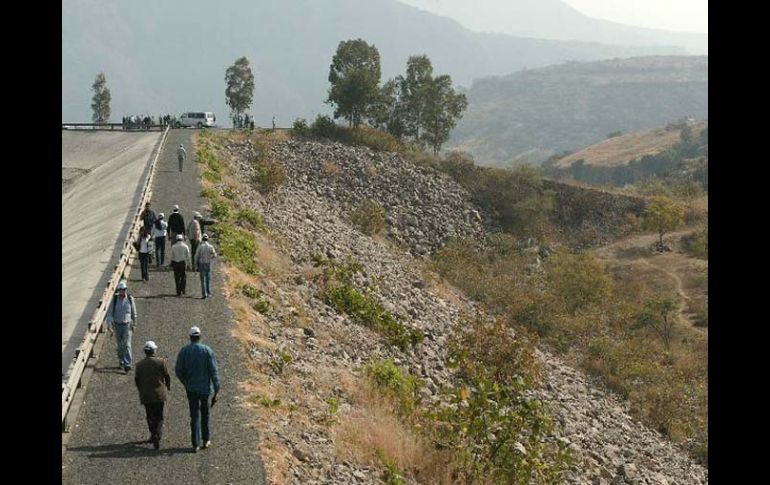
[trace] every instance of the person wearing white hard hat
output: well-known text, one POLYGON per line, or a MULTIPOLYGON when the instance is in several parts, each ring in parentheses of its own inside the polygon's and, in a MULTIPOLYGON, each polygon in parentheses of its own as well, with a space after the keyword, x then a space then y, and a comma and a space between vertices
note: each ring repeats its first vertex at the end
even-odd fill
POLYGON ((176 362, 175 373, 186 389, 189 404, 192 448, 195 454, 200 448, 207 448, 211 447, 209 420, 209 409, 215 405, 220 388, 219 372, 216 357, 212 349, 201 343, 201 330, 195 325, 189 330, 190 343, 179 351, 176 362), (213 395, 209 405, 209 398, 213 389, 213 395))
POLYGON ((107 327, 111 335, 115 333, 117 344, 117 354, 119 362, 119 366, 127 373, 131 370, 132 362, 132 357, 131 342, 132 332, 136 326, 137 322, 137 314, 133 296, 128 294, 126 280, 121 280, 117 287, 117 293, 113 298, 110 306, 107 311, 106 320, 107 327))
POLYGON ((172 212, 168 220, 168 234, 169 240, 173 244, 176 240, 176 236, 180 234, 185 235, 185 224, 184 219, 182 215, 179 210, 179 205, 173 205, 172 212))
POLYGON ((185 244, 183 235, 179 234, 176 237, 176 242, 171 248, 171 264, 174 274, 176 293, 178 297, 186 293, 186 269, 191 266, 191 257, 189 247, 185 244))
MULTIPOLYGON (((202 216, 199 212, 195 211, 193 217, 193 219, 187 227, 186 236, 190 243, 191 254, 195 255, 199 244, 200 244, 202 233, 200 222, 202 216)), ((193 265, 192 267, 193 271, 196 271, 196 263, 193 258, 193 265)))
POLYGON ((155 246, 156 266, 159 267, 165 265, 165 254, 166 240, 168 228, 168 223, 164 220, 165 216, 164 213, 159 213, 155 222, 152 227, 152 236, 155 242, 155 246))
POLYGON ((170 391, 171 377, 165 360, 155 356, 158 346, 154 341, 147 341, 144 346, 145 358, 136 364, 135 381, 139 394, 141 403, 145 406, 147 423, 150 433, 150 438, 145 442, 152 443, 155 449, 159 449, 161 440, 164 416, 164 405, 170 391))
POLYGON ((183 172, 183 166, 186 156, 186 151, 183 145, 184 144, 180 144, 177 150, 178 161, 179 167, 179 172, 183 172))
POLYGON ((209 237, 205 232, 202 236, 202 242, 198 247, 195 253, 193 260, 198 269, 201 283, 202 298, 204 299, 211 296, 210 283, 211 265, 212 261, 217 257, 216 249, 208 242, 209 237))

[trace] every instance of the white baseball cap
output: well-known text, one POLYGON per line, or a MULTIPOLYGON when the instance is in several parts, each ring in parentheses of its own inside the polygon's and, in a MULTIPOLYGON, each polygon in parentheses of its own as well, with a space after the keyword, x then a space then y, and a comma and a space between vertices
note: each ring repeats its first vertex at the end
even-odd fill
POLYGON ((182 241, 184 238, 185 237, 181 234, 177 234, 176 239, 178 241, 182 241))
POLYGON ((157 345, 154 341, 147 341, 144 346, 144 350, 147 351, 147 350, 152 351, 157 350, 158 346, 157 345))
POLYGON ((178 211, 179 210, 179 206, 176 204, 174 205, 172 206, 174 207, 172 207, 174 211, 178 211))
POLYGON ((122 290, 127 289, 127 284, 125 280, 122 280, 118 283, 117 288, 118 290, 122 290))
POLYGON ((199 336, 201 335, 201 331, 200 330, 197 326, 192 326, 189 333, 190 336, 199 336))

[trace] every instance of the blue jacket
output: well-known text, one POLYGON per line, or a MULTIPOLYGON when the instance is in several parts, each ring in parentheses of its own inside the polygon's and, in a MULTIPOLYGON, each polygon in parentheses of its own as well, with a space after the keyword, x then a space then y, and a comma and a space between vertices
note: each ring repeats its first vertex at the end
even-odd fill
POLYGON ((211 393, 212 385, 215 393, 219 391, 220 385, 218 366, 214 352, 210 347, 199 342, 195 342, 189 344, 181 349, 177 357, 175 368, 175 374, 185 387, 188 392, 207 395, 211 393))

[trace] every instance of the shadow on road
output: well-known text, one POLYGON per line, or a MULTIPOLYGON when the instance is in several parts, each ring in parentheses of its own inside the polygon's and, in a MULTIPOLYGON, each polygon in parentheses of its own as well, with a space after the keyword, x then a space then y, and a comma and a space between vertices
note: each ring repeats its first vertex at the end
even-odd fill
POLYGON ((88 453, 88 458, 134 458, 140 456, 174 455, 180 453, 188 454, 192 452, 191 448, 187 447, 183 448, 170 448, 155 450, 145 441, 134 441, 118 444, 111 444, 99 446, 85 446, 68 448, 68 451, 88 453))

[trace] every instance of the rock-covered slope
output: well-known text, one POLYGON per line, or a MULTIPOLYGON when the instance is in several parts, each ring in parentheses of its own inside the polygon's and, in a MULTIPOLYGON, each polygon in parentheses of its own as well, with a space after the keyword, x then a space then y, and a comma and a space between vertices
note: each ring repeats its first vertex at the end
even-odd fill
MULTIPOLYGON (((428 405, 441 406, 439 389, 452 378, 446 364, 446 343, 462 313, 474 305, 462 296, 451 298, 441 291, 425 272, 420 255, 434 250, 453 235, 480 236, 485 231, 466 192, 447 178, 429 170, 414 166, 397 156, 339 145, 292 141, 275 143, 260 154, 284 164, 289 180, 267 199, 247 185, 255 170, 254 157, 261 151, 249 141, 230 141, 225 144, 235 176, 242 182, 238 195, 241 202, 262 212, 277 251, 286 262, 283 271, 261 281, 273 312, 254 318, 254 342, 250 344, 252 360, 266 369, 284 352, 293 356, 286 372, 268 372, 267 384, 275 396, 283 389, 282 398, 290 403, 296 414, 263 422, 261 433, 286 463, 284 480, 295 483, 382 483, 378 469, 341 458, 334 435, 324 423, 329 396, 341 401, 340 420, 349 419, 351 396, 342 376, 360 375, 361 365, 373 356, 390 357, 424 381, 423 398, 428 405), (384 343, 381 337, 338 313, 319 299, 319 288, 307 269, 317 253, 339 260, 352 257, 364 266, 355 283, 369 290, 408 326, 422 329, 427 337, 416 350, 401 351, 384 343), (364 198, 372 198, 385 207, 389 215, 387 239, 368 237, 350 226, 346 214, 364 198)), ((545 372, 542 389, 536 391, 558 419, 560 438, 567 441, 576 459, 567 481, 578 484, 707 484, 707 470, 693 463, 686 453, 629 417, 626 406, 581 373, 563 364, 556 356, 539 352, 545 372)))

